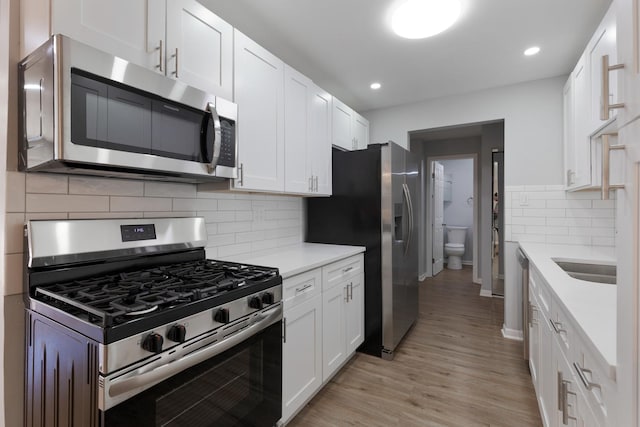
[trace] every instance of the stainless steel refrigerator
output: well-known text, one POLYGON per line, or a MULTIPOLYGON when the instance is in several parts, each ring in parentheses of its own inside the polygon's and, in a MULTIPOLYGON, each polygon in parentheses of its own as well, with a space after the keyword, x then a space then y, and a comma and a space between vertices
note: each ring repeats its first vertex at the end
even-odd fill
POLYGON ((392 360, 395 349, 418 317, 418 232, 417 221, 419 172, 418 161, 410 152, 392 142, 381 144, 372 144, 366 150, 348 151, 333 150, 333 195, 328 198, 307 198, 307 229, 306 238, 307 242, 342 244, 366 246, 365 259, 365 341, 358 350, 392 360))

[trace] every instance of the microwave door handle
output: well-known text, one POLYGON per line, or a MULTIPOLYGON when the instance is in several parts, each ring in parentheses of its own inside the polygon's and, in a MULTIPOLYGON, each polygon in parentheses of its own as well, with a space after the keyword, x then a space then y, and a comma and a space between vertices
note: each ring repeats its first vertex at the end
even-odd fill
POLYGON ((207 166, 209 175, 213 173, 219 159, 222 141, 221 126, 219 116, 213 103, 207 103, 207 111, 210 115, 208 120, 204 131, 202 135, 201 143, 204 154, 208 151, 206 146, 207 140, 208 121, 209 120, 213 120, 214 132, 213 153, 211 161, 207 166))

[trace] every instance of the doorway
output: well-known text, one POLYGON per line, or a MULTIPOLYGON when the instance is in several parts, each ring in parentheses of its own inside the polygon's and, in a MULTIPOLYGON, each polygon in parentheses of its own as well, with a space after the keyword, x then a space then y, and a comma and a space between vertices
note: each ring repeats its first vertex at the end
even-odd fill
MULTIPOLYGON (((474 246, 476 226, 475 203, 477 191, 477 186, 475 178, 475 156, 458 155, 458 156, 439 157, 431 160, 432 180, 432 213, 431 217, 433 262, 432 275, 436 276, 442 269, 444 263, 448 269, 459 269, 463 265, 470 265, 475 266, 477 259, 474 246)), ((477 268, 474 269, 477 277, 477 268)))
POLYGON ((493 196, 492 221, 492 295, 504 296, 504 213, 504 152, 496 149, 492 150, 492 192, 493 196))

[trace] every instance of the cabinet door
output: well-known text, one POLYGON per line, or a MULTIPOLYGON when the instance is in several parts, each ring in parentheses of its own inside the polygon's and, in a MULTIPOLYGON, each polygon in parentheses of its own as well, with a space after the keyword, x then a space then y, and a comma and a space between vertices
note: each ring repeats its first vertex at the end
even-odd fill
POLYGON ((332 144, 347 150, 354 150, 354 140, 351 129, 353 120, 353 112, 350 107, 343 103, 335 97, 333 99, 333 109, 332 140, 332 144))
POLYGON ((340 285, 323 292, 322 297, 323 302, 322 305, 323 314, 322 318, 323 354, 323 382, 331 376, 346 359, 345 338, 345 330, 346 320, 345 316, 346 294, 346 287, 340 285))
POLYGON ((285 192, 308 194, 313 192, 315 182, 312 177, 311 168, 308 164, 310 141, 310 98, 312 83, 310 79, 285 64, 284 78, 285 114, 285 192))
POLYGON ((361 274, 350 280, 348 290, 349 301, 346 304, 346 354, 348 355, 354 352, 357 348, 364 340, 364 274, 361 274))
POLYGON ((286 302, 284 307, 285 339, 283 346, 283 398, 282 421, 286 422, 322 384, 322 304, 321 295, 289 308, 286 302))
POLYGON ((238 105, 238 122, 241 124, 238 129, 238 165, 242 168, 239 178, 234 181, 234 188, 239 189, 278 192, 284 191, 284 66, 283 62, 247 37, 234 29, 234 81, 235 101, 238 105))
POLYGON ((354 149, 365 149, 369 143, 369 121, 357 113, 353 111, 353 117, 352 130, 354 141, 354 149))
POLYGON ((553 333, 549 320, 543 316, 542 312, 540 312, 539 320, 540 334, 540 348, 541 354, 538 375, 538 399, 544 427, 555 426, 557 399, 556 387, 557 385, 557 376, 551 351, 554 342, 553 333))
POLYGON ((98 1, 94 0, 56 0, 51 2, 51 34, 60 33, 104 51, 145 67, 161 72, 160 61, 160 41, 164 42, 165 6, 164 0, 144 0, 131 2, 127 0, 98 1))
POLYGON ((620 127, 640 116, 640 7, 638 7, 638 0, 618 0, 614 3, 617 5, 616 40, 616 50, 618 62, 625 65, 624 69, 614 72, 618 74, 618 91, 621 100, 625 105, 624 109, 618 110, 617 120, 620 127))
POLYGON ((320 195, 332 195, 332 169, 331 146, 332 118, 332 96, 328 93, 315 85, 313 85, 311 93, 310 110, 311 114, 310 121, 309 148, 308 152, 309 156, 308 162, 311 166, 311 171, 315 181, 315 194, 320 195))
MULTIPOLYGON (((592 133, 602 126, 607 120, 601 118, 602 107, 604 101, 603 97, 607 96, 609 104, 613 104, 618 102, 617 87, 617 79, 619 71, 613 71, 603 74, 602 69, 602 63, 604 55, 608 55, 609 65, 617 64, 616 45, 616 27, 615 4, 609 10, 601 22, 592 39, 587 49, 589 56, 588 60, 590 68, 591 93, 589 129, 592 133), (609 82, 609 90, 607 94, 603 94, 603 85, 606 78, 609 82)), ((616 110, 609 110, 609 115, 610 119, 616 115, 616 110)))
POLYGON ((187 84, 229 100, 233 98, 232 86, 233 54, 233 27, 195 0, 167 0, 166 49, 166 57, 167 75, 179 79, 187 84))
POLYGON ((539 378, 540 354, 540 319, 541 317, 539 308, 537 302, 530 292, 530 305, 531 305, 529 326, 529 366, 533 384, 537 394, 540 394, 539 378))
POLYGON ((575 115, 573 88, 573 74, 569 76, 563 90, 563 140, 564 156, 565 174, 564 178, 566 187, 570 187, 572 185, 575 160, 575 133, 574 135, 575 120, 574 113, 575 115))
POLYGON ((574 104, 576 107, 574 117, 574 135, 573 137, 574 145, 573 149, 574 155, 571 184, 568 188, 575 189, 591 185, 591 151, 589 117, 590 111, 588 107, 590 100, 590 93, 589 70, 587 63, 587 57, 584 53, 575 68, 572 74, 573 78, 573 86, 574 104))

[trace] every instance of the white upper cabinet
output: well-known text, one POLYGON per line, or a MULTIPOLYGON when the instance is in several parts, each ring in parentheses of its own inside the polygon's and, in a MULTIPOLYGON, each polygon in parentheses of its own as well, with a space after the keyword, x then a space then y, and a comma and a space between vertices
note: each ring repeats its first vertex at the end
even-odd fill
POLYGON ((353 137, 354 141, 354 149, 365 149, 369 143, 369 121, 354 111, 353 115, 352 130, 353 137))
POLYGON ((332 144, 347 150, 354 150, 366 148, 369 142, 369 122, 367 120, 338 99, 334 97, 333 102, 333 127, 332 144))
POLYGON ((619 103, 617 82, 618 72, 614 70, 603 73, 603 61, 607 61, 610 66, 617 64, 616 43, 616 22, 615 7, 610 7, 600 24, 587 48, 589 58, 591 90, 589 129, 595 131, 616 115, 616 109, 608 109, 607 106, 619 103))
POLYGON ((331 195, 331 96, 319 88, 308 78, 285 64, 285 192, 309 195, 331 195))
POLYGON ((311 173, 315 183, 315 189, 314 194, 319 195, 332 195, 332 161, 331 146, 332 124, 332 96, 328 93, 315 85, 313 85, 311 93, 310 112, 311 113, 310 126, 311 131, 309 136, 310 148, 308 151, 308 162, 311 166, 311 173))
POLYGON ((235 101, 238 105, 238 122, 242 124, 238 128, 238 156, 239 178, 235 180, 233 185, 235 189, 258 191, 284 192, 285 158, 284 115, 284 63, 279 59, 237 30, 234 30, 234 85, 235 101))
POLYGON ((233 27, 194 0, 141 0, 137 1, 115 0, 106 1, 88 0, 33 0, 25 10, 23 36, 29 42, 25 44, 25 50, 31 50, 44 41, 52 34, 61 33, 89 45, 160 73, 181 80, 187 84, 230 100, 233 96, 233 27), (50 10, 50 26, 45 20, 47 13, 35 12, 38 1, 44 10, 50 10), (50 28, 46 32, 41 28, 50 28))
POLYGON ((285 191, 293 193, 311 193, 314 187, 314 180, 308 163, 310 144, 310 95, 313 83, 310 79, 285 64, 285 187, 285 191))
POLYGON ((164 26, 166 14, 164 1, 149 0, 141 1, 114 0, 110 1, 84 0, 52 0, 50 4, 51 10, 51 29, 47 37, 52 34, 63 34, 89 45, 145 67, 159 70, 160 59, 159 46, 160 41, 164 39, 164 26))
POLYGON ((233 99, 232 85, 233 55, 233 27, 196 1, 192 0, 167 0, 166 47, 166 59, 167 75, 174 77, 188 84, 229 100, 233 99))

